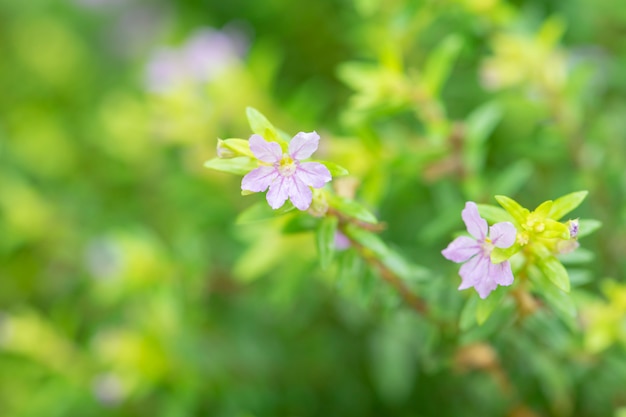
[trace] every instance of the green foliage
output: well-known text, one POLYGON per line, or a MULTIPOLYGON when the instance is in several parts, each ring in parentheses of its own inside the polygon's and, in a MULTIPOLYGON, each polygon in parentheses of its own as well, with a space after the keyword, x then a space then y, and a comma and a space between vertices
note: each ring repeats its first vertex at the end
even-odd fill
POLYGON ((256 161, 253 160, 248 157, 238 157, 229 159, 214 158, 204 163, 204 167, 227 173, 239 175, 244 175, 258 166, 256 161))
POLYGON ((356 201, 339 196, 331 195, 329 198, 329 205, 337 210, 341 213, 349 217, 368 223, 377 223, 376 217, 366 208, 361 204, 356 201))
POLYGON ((253 133, 260 135, 268 141, 272 141, 281 142, 281 139, 275 127, 270 123, 266 117, 257 110, 247 106, 246 111, 248 122, 253 133))
POLYGON ((330 216, 322 220, 317 230, 316 236, 316 240, 319 258, 322 269, 328 268, 332 261, 335 253, 335 235, 337 232, 338 218, 330 216))
POLYGON ((430 55, 425 65, 423 76, 423 83, 430 96, 437 97, 440 93, 443 85, 452 71, 453 65, 461 50, 463 43, 463 39, 456 34, 452 34, 443 39, 441 43, 430 55))
POLYGON ((404 0, 221 2, 0 0, 0 416, 174 417, 179 416, 623 416, 626 402, 626 257, 626 150, 625 15, 622 1, 579 0, 575 2, 450 0, 434 2, 404 0), (259 166, 247 143, 251 133, 280 143, 284 151, 295 132, 316 130, 322 136, 315 157, 329 169, 334 181, 314 191, 312 207, 302 212, 288 202, 278 210, 270 209, 263 193, 241 196, 241 177, 259 166), (459 292, 459 265, 446 260, 440 253, 464 228, 460 214, 465 202, 474 200, 487 223, 512 222, 518 233, 515 245, 491 251, 492 263, 510 262, 516 280, 481 299, 473 288, 459 292), (579 217, 576 237, 569 233, 579 217))
POLYGON ((572 193, 559 198, 551 205, 548 216, 555 220, 560 220, 564 216, 579 206, 586 197, 587 197, 588 193, 587 191, 580 191, 578 192, 572 193))

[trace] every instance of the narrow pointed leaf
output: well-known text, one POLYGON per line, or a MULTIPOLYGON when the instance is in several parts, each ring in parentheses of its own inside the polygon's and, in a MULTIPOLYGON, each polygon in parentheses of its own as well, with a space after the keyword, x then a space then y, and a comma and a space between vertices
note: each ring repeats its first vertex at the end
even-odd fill
POLYGON ((477 317, 478 296, 476 293, 472 293, 466 302, 461 312, 459 320, 459 328, 463 331, 467 330, 474 326, 477 322, 476 315, 477 317))
POLYGON ((482 325, 490 316, 501 303, 507 292, 507 288, 499 286, 496 290, 492 291, 490 295, 485 299, 477 299, 476 316, 476 320, 479 325, 482 325))
POLYGON ((215 158, 205 162, 204 167, 223 172, 239 175, 244 175, 258 167, 257 162, 247 157, 238 157, 234 158, 228 159, 215 158))
POLYGON ((563 291, 568 292, 570 291, 570 280, 567 271, 558 259, 553 256, 547 256, 549 257, 542 258, 537 261, 537 265, 545 277, 557 287, 563 291))
POLYGON ((483 204, 477 204, 478 209, 480 214, 488 223, 493 224, 506 221, 513 222, 515 221, 510 214, 505 210, 499 207, 491 205, 483 204))
POLYGON ((331 207, 333 207, 342 213, 346 215, 368 223, 377 223, 377 219, 370 211, 360 204, 353 200, 346 199, 332 194, 329 198, 329 203, 331 207))
POLYGON ((499 193, 510 195, 515 193, 526 184, 534 174, 534 165, 527 160, 518 160, 500 171, 492 183, 492 189, 499 193))
POLYGON ((599 229, 603 225, 600 221, 593 219, 579 219, 579 229, 577 237, 579 239, 592 233, 599 229))
POLYGON ((518 224, 524 223, 529 212, 528 210, 524 208, 520 205, 514 200, 508 197, 502 195, 498 195, 494 197, 498 202, 513 218, 518 224))
POLYGON ((463 45, 463 39, 457 35, 449 35, 440 42, 438 47, 431 53, 425 66, 423 73, 423 81, 425 86, 433 97, 437 97, 444 83, 447 79, 460 52, 463 45))
POLYGON ((278 133, 276 128, 272 124, 264 115, 257 110, 251 107, 247 107, 246 112, 247 118, 251 129, 254 133, 262 136, 266 141, 270 141, 283 142, 278 133))
POLYGON ((327 161, 315 161, 321 163, 327 167, 333 178, 349 175, 349 171, 345 168, 335 163, 327 161))
POLYGON ((553 201, 549 200, 540 204, 534 211, 535 214, 542 217, 547 217, 550 213, 553 206, 553 201))
POLYGON ((240 225, 252 223, 278 217, 295 209, 295 208, 288 200, 284 206, 279 209, 275 210, 272 209, 265 200, 257 202, 240 213, 235 222, 236 224, 240 225))
POLYGON ((353 239, 361 245, 374 253, 378 259, 383 258, 389 253, 389 249, 379 236, 373 233, 353 225, 348 225, 345 230, 346 235, 353 239))
POLYGON ((327 269, 332 262, 335 252, 335 234, 337 230, 338 218, 333 216, 326 216, 320 223, 317 229, 316 236, 316 241, 320 263, 322 269, 327 269))
POLYGON ((347 235, 362 246, 370 250, 375 256, 380 261, 399 278, 406 282, 424 281, 431 275, 427 269, 408 261, 400 254, 387 246, 379 236, 371 232, 355 226, 350 225, 344 230, 347 235))
POLYGON ((588 191, 578 191, 566 195, 555 200, 550 212, 549 217, 555 220, 559 220, 567 214, 579 206, 586 197, 588 195, 588 191))
POLYGON ((553 310, 558 313, 561 319, 572 328, 578 327, 575 321, 576 309, 572 297, 564 291, 545 279, 545 273, 536 267, 531 265, 528 272, 534 287, 539 296, 542 297, 553 310))
POLYGON ((490 102, 481 106, 470 114, 466 120, 465 125, 466 136, 464 158, 465 166, 472 172, 477 172, 482 169, 487 152, 484 144, 495 128, 500 121, 502 116, 502 111, 499 105, 494 102, 490 102))

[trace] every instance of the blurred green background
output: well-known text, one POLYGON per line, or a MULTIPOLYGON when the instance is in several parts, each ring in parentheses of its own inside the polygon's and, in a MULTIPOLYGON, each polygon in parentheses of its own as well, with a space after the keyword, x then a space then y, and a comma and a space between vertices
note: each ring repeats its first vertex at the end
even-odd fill
POLYGON ((330 0, 311 2, 230 0, 0 0, 0 416, 53 416, 617 416, 626 416, 626 9, 621 0, 439 0, 330 0), (411 285, 428 298, 441 322, 416 315, 349 250, 335 269, 323 272, 317 265, 313 235, 290 229, 282 220, 236 225, 237 215, 263 196, 240 196, 240 178, 203 169, 204 161, 214 157, 217 138, 249 137, 245 106, 255 106, 288 133, 316 130, 322 135, 320 155, 347 167, 358 181, 357 196, 388 225, 381 236, 402 255, 425 268, 429 279, 411 285), (457 268, 439 254, 462 225, 459 212, 467 200, 493 204, 493 194, 508 194, 528 207, 584 188, 591 194, 574 215, 599 219, 604 227, 581 241, 581 254, 569 266, 574 287, 575 327, 547 307, 525 318, 506 306, 481 326, 460 330, 456 325, 467 293, 458 291, 457 268))

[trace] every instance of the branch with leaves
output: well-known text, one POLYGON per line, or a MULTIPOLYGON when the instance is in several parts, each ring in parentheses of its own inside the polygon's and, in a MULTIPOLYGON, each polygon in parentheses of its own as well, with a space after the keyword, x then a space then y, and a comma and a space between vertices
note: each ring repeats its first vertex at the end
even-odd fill
MULTIPOLYGON (((356 200, 340 194, 326 185, 349 172, 333 162, 310 160, 320 141, 320 136, 315 132, 301 132, 292 137, 277 128, 257 110, 248 107, 247 116, 253 133, 248 140, 236 138, 218 140, 217 157, 207 162, 206 167, 243 176, 241 184, 242 195, 266 192, 266 202, 259 202, 241 214, 240 218, 256 220, 305 212, 314 219, 317 252, 321 269, 329 269, 343 239, 381 279, 392 287, 411 309, 426 316, 429 312, 428 301, 410 287, 410 282, 421 279, 429 273, 425 268, 407 261, 405 257, 390 248, 377 233, 386 228, 370 210, 356 200)), ((577 239, 600 227, 597 221, 572 219, 560 223, 563 217, 577 207, 587 195, 586 190, 569 194, 554 201, 546 201, 531 212, 507 196, 495 196, 501 207, 467 202, 462 214, 469 235, 458 236, 441 254, 452 262, 463 263, 459 273, 462 279, 459 289, 475 288, 479 298, 470 297, 461 316, 461 328, 465 327, 474 320, 482 324, 510 292, 504 289, 496 291, 497 287, 509 287, 515 300, 532 299, 536 294, 571 320, 573 305, 567 294, 570 287, 568 273, 558 257, 573 252, 579 245, 577 239)), ((528 305, 519 304, 520 313, 528 305)))

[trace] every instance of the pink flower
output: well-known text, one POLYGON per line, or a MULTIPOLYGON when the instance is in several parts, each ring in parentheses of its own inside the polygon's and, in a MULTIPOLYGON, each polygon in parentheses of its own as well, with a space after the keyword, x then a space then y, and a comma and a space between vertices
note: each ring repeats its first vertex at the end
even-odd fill
POLYGON ((168 93, 187 84, 204 83, 212 81, 232 67, 245 55, 245 42, 237 32, 225 30, 221 31, 205 28, 197 31, 190 36, 184 45, 177 48, 160 48, 152 56, 147 66, 147 86, 150 91, 158 93, 168 93))
POLYGON ((288 153, 283 153, 279 143, 266 141, 262 136, 255 134, 250 137, 249 142, 250 148, 257 159, 269 165, 260 166, 247 174, 242 180, 241 189, 256 192, 263 192, 269 187, 266 198, 270 206, 274 209, 281 207, 288 197, 296 208, 303 210, 308 209, 312 201, 312 192, 310 187, 321 188, 332 179, 330 172, 323 164, 315 162, 301 162, 302 159, 309 158, 317 149, 320 136, 315 132, 300 132, 292 138, 289 144, 288 153))
POLYGON ((477 206, 474 202, 467 202, 462 214, 467 230, 473 237, 462 236, 457 238, 449 244, 447 248, 442 251, 444 257, 456 263, 466 262, 460 269, 459 273, 462 279, 459 289, 475 288, 481 298, 485 298, 499 285, 506 286, 511 285, 514 279, 509 261, 505 261, 498 264, 491 263, 490 255, 494 248, 508 248, 514 244, 516 237, 516 228, 509 222, 499 222, 489 228, 489 236, 487 236, 488 226, 486 220, 480 217, 477 206))
POLYGON ((335 248, 340 251, 346 250, 352 246, 352 244, 350 240, 345 234, 338 230, 337 229, 334 236, 334 240, 335 248))

